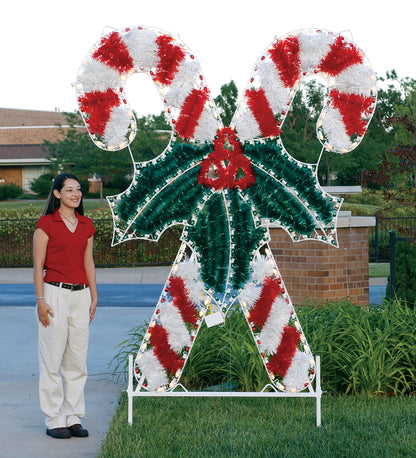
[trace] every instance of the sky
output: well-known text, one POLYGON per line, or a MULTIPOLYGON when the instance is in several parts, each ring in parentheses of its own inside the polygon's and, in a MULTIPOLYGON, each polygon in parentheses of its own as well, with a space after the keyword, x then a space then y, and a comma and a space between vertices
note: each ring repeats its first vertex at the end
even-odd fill
MULTIPOLYGON (((0 48, 1 56, 0 85, 0 108, 73 111, 77 109, 75 90, 72 85, 82 60, 93 45, 100 40, 103 32, 135 25, 152 26, 180 36, 201 64, 204 76, 214 97, 218 95, 222 85, 234 79, 240 91, 245 88, 256 60, 275 38, 302 28, 317 28, 339 32, 348 31, 354 43, 364 51, 377 74, 383 76, 387 70, 395 69, 400 77, 416 78, 415 39, 413 35, 415 17, 412 12, 413 0, 398 0, 394 2, 365 0, 333 1, 292 0, 283 2, 278 0, 211 0, 204 2, 196 0, 36 0, 7 1, 0 16, 0 48)), ((161 112, 162 104, 150 78, 143 74, 130 77, 126 86, 126 93, 133 109, 140 115, 161 112)))

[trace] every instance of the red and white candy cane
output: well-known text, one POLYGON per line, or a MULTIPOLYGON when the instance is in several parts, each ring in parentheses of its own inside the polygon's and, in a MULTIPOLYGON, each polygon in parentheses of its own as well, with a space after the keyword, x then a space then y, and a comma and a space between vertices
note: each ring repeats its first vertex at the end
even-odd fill
MULTIPOLYGON (((93 141, 102 149, 117 150, 124 148, 133 140, 136 130, 135 120, 125 92, 125 84, 130 75, 137 72, 148 74, 153 80, 164 103, 166 112, 175 132, 182 138, 197 141, 212 140, 222 124, 197 60, 188 48, 180 39, 160 29, 138 26, 133 26, 113 31, 105 36, 89 52, 79 70, 76 86, 79 107, 93 141)), ((277 39, 267 48, 258 60, 238 108, 231 123, 241 140, 265 137, 278 137, 295 95, 304 77, 318 75, 326 80, 329 90, 324 106, 317 123, 317 136, 327 150, 343 153, 353 150, 359 144, 365 133, 372 116, 376 102, 376 77, 362 50, 341 35, 330 31, 312 29, 293 32, 277 39)))
POLYGON ((358 146, 366 131, 374 111, 377 91, 375 74, 364 54, 358 47, 341 35, 330 31, 310 29, 290 33, 277 39, 262 53, 255 66, 238 109, 231 123, 241 140, 248 140, 258 137, 280 137, 281 128, 296 93, 303 79, 309 76, 320 76, 327 82, 328 93, 317 123, 317 135, 325 149, 339 153, 349 152, 358 146))
POLYGON ((108 150, 119 150, 125 148, 134 138, 136 130, 136 123, 125 92, 126 81, 131 74, 139 72, 150 76, 158 90, 174 130, 181 138, 197 141, 212 140, 222 124, 207 86, 199 64, 189 49, 179 38, 159 29, 140 26, 133 26, 113 31, 105 36, 89 51, 79 70, 75 85, 79 108, 91 137, 98 147, 108 150))
MULTIPOLYGON (((260 56, 229 128, 224 129, 198 63, 187 47, 178 38, 158 29, 136 26, 114 31, 107 35, 90 51, 80 69, 76 84, 79 107, 93 141, 103 149, 116 150, 124 148, 133 140, 136 126, 125 92, 126 79, 134 72, 144 72, 152 78, 161 96, 174 132, 185 140, 214 142, 216 134, 223 146, 226 136, 239 152, 242 142, 265 138, 279 139, 283 122, 302 80, 309 75, 318 75, 325 78, 329 88, 324 108, 317 123, 318 136, 325 148, 340 153, 350 151, 358 145, 368 126, 376 101, 375 76, 362 51, 341 35, 321 30, 309 30, 292 33, 276 40, 260 56)), ((178 382, 210 301, 228 307, 235 301, 227 296, 216 298, 206 289, 196 260, 182 261, 187 243, 183 243, 171 272, 136 359, 136 377, 143 386, 145 381, 149 390, 172 389, 178 382)), ((253 275, 238 291, 238 298, 270 378, 279 390, 299 391, 308 386, 313 377, 313 358, 274 260, 270 252, 264 260, 259 251, 251 264, 253 275), (274 374, 278 374, 282 380, 277 380, 274 374)), ((241 192, 253 185, 252 181, 235 187, 241 192)), ((217 193, 228 187, 227 179, 220 183, 217 193)))

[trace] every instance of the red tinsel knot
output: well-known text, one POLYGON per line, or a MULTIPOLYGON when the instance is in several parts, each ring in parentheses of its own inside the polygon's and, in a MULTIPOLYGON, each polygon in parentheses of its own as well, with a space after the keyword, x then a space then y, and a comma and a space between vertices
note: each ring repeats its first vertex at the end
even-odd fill
POLYGON ((243 155, 243 150, 241 144, 238 140, 233 129, 228 126, 218 131, 218 135, 213 142, 214 146, 214 151, 209 154, 202 162, 200 172, 198 178, 198 183, 218 190, 225 188, 234 188, 238 187, 243 190, 255 183, 254 173, 249 159, 243 155))

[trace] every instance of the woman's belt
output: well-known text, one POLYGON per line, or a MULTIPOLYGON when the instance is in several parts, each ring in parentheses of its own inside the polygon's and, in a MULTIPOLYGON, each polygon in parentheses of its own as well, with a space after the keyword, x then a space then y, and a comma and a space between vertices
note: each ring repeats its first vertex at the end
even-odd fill
POLYGON ((78 284, 71 284, 60 282, 51 281, 46 283, 54 286, 59 287, 73 291, 77 291, 82 290, 88 287, 87 285, 82 283, 78 284))

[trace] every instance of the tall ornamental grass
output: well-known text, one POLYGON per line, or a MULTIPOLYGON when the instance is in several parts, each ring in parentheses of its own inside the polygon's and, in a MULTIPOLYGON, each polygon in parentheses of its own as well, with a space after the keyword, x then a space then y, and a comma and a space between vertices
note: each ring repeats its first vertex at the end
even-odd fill
POLYGON ((313 352, 321 355, 322 375, 322 385, 329 393, 375 394, 383 395, 412 394, 416 388, 416 313, 401 300, 387 301, 379 308, 354 305, 347 301, 339 302, 328 301, 324 306, 309 305, 301 308, 297 313, 313 352))
MULTIPOLYGON (((335 302, 329 301, 324 305, 309 305, 301 307, 297 311, 300 322, 313 353, 321 356, 321 375, 323 389, 332 394, 392 395, 405 394, 409 395, 416 391, 416 312, 406 306, 403 301, 386 302, 379 308, 358 306, 347 301, 335 302)), ((203 323, 182 375, 181 381, 189 390, 220 389, 226 390, 233 389, 244 391, 260 391, 268 381, 268 377, 242 312, 237 309, 231 312, 223 325, 208 328, 203 323)), ((131 330, 126 340, 120 344, 118 353, 113 360, 114 373, 125 374, 129 352, 136 355, 147 326, 146 324, 131 330)))

